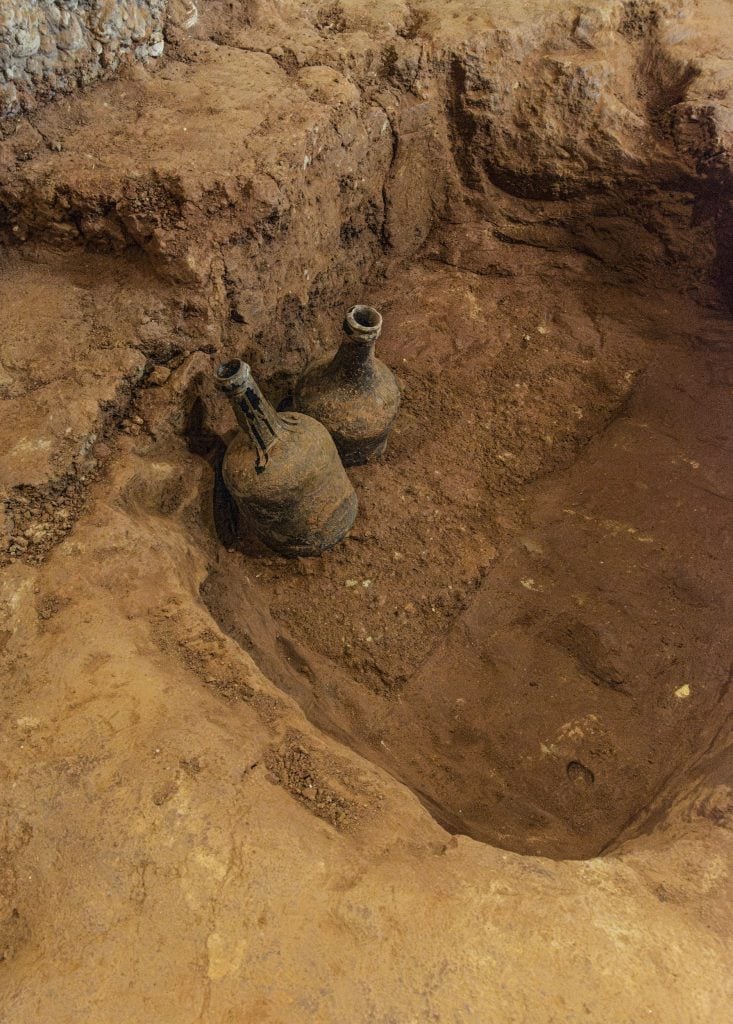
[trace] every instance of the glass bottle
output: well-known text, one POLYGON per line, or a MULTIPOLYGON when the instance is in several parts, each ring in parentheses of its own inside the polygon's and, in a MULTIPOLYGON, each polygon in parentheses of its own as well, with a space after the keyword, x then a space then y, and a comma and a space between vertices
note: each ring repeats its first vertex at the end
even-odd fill
POLYGON ((375 345, 381 333, 382 318, 379 312, 371 306, 356 305, 347 312, 343 325, 345 337, 335 355, 319 360, 306 370, 296 386, 294 396, 294 408, 322 422, 333 438, 344 465, 349 466, 365 463, 382 455, 400 406, 401 396, 399 385, 393 372, 374 355, 375 345))
POLYGON ((268 547, 284 555, 297 556, 317 555, 342 540, 352 526, 357 512, 357 497, 343 467, 328 431, 317 421, 299 413, 278 414, 261 393, 247 364, 238 359, 220 365, 216 373, 216 385, 230 400, 240 428, 225 453, 222 469, 224 482, 253 531, 268 547))

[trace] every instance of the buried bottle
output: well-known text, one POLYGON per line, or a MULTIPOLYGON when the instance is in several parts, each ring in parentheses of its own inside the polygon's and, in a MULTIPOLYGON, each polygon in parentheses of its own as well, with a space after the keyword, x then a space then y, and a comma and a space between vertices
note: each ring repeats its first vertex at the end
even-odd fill
POLYGON ((278 553, 291 556, 318 555, 343 539, 353 525, 358 506, 356 494, 345 472, 328 431, 314 419, 298 413, 278 414, 261 393, 247 364, 237 359, 220 365, 216 373, 216 385, 230 399, 240 428, 225 453, 222 470, 224 481, 244 517, 257 537, 278 553))
POLYGON ((344 465, 349 466, 365 463, 382 455, 400 406, 401 392, 394 373, 373 353, 381 332, 382 316, 371 306, 355 305, 346 315, 344 322, 345 337, 335 355, 318 361, 308 368, 294 390, 295 408, 323 423, 333 438, 344 465))

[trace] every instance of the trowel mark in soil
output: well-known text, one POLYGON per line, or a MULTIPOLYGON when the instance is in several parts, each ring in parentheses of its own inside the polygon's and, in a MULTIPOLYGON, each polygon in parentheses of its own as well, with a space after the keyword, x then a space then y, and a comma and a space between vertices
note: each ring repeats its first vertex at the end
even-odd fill
POLYGON ((547 632, 547 639, 569 653, 575 660, 581 670, 600 686, 606 687, 620 692, 624 684, 621 672, 613 664, 610 653, 606 649, 596 629, 571 616, 560 616, 552 622, 547 632))

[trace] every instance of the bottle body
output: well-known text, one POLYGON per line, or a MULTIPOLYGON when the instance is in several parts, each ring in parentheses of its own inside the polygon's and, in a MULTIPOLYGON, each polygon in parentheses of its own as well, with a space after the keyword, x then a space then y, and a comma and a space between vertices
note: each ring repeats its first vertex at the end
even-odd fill
POLYGON ((381 331, 382 317, 373 307, 357 306, 348 311, 344 324, 346 336, 335 356, 319 360, 308 368, 296 387, 294 397, 295 409, 320 421, 331 434, 345 466, 358 465, 379 457, 384 451, 401 402, 401 392, 394 373, 374 355, 375 345, 381 331))
POLYGON ((342 465, 331 437, 322 425, 309 417, 296 413, 277 414, 260 393, 246 364, 235 361, 218 369, 217 382, 230 398, 241 427, 225 453, 222 469, 224 481, 250 528, 271 549, 288 556, 316 556, 342 540, 353 524, 358 506, 357 497, 342 465))

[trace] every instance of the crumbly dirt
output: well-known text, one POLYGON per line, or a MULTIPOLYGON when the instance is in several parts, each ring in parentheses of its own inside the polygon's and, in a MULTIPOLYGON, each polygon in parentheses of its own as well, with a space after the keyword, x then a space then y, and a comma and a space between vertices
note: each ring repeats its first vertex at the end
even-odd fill
POLYGON ((0 142, 0 400, 0 468, 4 515, 0 611, 3 676, 0 769, 0 1017, 9 1022, 356 1024, 513 1022, 718 1024, 730 1007, 731 420, 733 304, 733 39, 718 0, 578 4, 413 0, 211 3, 190 32, 169 25, 165 58, 19 118, 0 142), (357 300, 379 306, 386 322, 379 355, 398 372, 405 399, 384 459, 351 472, 361 511, 349 540, 318 559, 282 560, 243 536, 219 470, 235 421, 211 383, 219 359, 246 358, 275 402, 312 358, 336 346, 343 309, 357 300))
POLYGON ((272 781, 282 786, 313 813, 339 830, 350 829, 357 822, 363 823, 363 819, 368 807, 375 804, 375 794, 371 792, 365 801, 364 783, 349 765, 322 752, 317 752, 303 745, 309 742, 307 738, 297 733, 290 733, 279 747, 268 751, 265 757, 265 763, 272 781))

